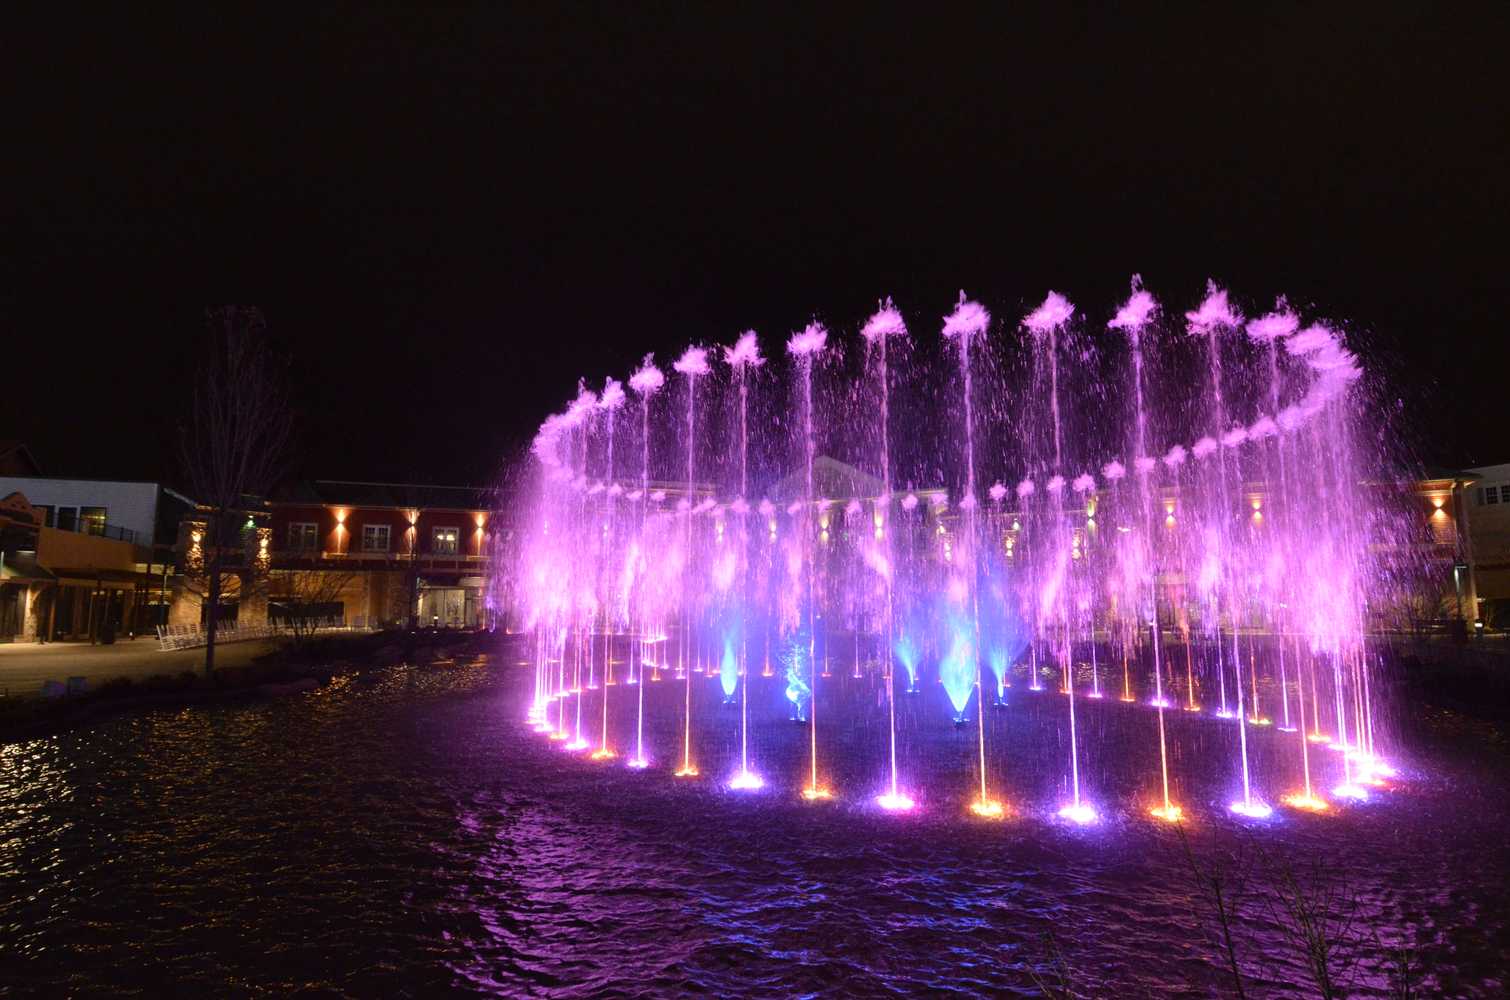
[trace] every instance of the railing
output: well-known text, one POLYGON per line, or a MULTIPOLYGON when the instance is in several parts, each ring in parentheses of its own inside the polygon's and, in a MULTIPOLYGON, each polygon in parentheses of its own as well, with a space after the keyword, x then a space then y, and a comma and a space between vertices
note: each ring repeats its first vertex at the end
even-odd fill
MULTIPOLYGON (((229 623, 217 625, 216 635, 217 644, 292 635, 297 631, 284 623, 268 622, 247 624, 229 623)), ((161 651, 167 651, 203 647, 208 643, 208 630, 198 624, 184 625, 156 626, 161 651)), ((300 631, 307 635, 346 632, 363 632, 371 630, 365 615, 360 615, 349 621, 334 617, 312 620, 301 626, 300 631)))
POLYGON ((416 562, 422 564, 441 562, 449 563, 460 562, 485 562, 491 557, 487 554, 463 553, 448 554, 429 552, 410 553, 406 552, 354 550, 337 552, 287 549, 282 554, 301 556, 329 561, 378 562, 391 562, 395 564, 407 564, 416 562))
POLYGON ((135 544, 136 534, 134 530, 100 522, 92 522, 82 519, 75 519, 71 524, 55 526, 57 530, 122 541, 135 544))

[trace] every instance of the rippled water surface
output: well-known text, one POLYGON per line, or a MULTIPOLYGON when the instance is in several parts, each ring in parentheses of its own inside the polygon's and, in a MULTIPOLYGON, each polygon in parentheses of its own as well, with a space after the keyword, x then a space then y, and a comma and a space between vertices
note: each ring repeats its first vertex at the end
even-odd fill
MULTIPOLYGON (((1022 813, 999 824, 966 821, 949 787, 919 788, 927 807, 909 818, 877 815, 863 792, 845 787, 835 803, 808 807, 782 786, 742 797, 707 779, 679 785, 660 768, 644 773, 568 758, 521 723, 528 673, 507 648, 496 656, 338 677, 329 687, 283 700, 133 716, 0 749, 0 983, 18 993, 227 995, 293 991, 371 996, 488 992, 510 996, 1025 994, 1062 979, 1087 996, 1213 996, 1227 989, 1216 924, 1179 840, 1128 805, 1091 831, 1067 830, 1044 819, 1027 790, 1004 790, 1022 813)), ((1221 863, 1248 879, 1236 897, 1236 947, 1251 996, 1310 995, 1276 890, 1285 873, 1349 924, 1334 931, 1355 995, 1384 995, 1399 948, 1424 980, 1424 995, 1503 996, 1507 963, 1507 790, 1503 752, 1473 734, 1412 760, 1410 780, 1370 804, 1327 817, 1285 817, 1253 832, 1197 802, 1188 846, 1199 868, 1221 863)), ((1118 764, 1107 759, 1089 769, 1092 781, 1118 764)))

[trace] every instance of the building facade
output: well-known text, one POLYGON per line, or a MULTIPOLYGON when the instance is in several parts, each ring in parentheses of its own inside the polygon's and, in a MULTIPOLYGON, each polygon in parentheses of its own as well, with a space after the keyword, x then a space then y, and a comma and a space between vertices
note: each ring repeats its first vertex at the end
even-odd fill
MULTIPOLYGON (((39 512, 41 527, 70 535, 83 535, 125 544, 125 550, 117 546, 95 546, 101 553, 97 561, 107 562, 112 572, 134 572, 131 582, 137 593, 131 603, 133 612, 117 625, 126 632, 151 632, 154 625, 167 622, 173 580, 178 572, 175 562, 175 541, 182 518, 195 507, 193 501, 163 484, 153 482, 5 475, 0 475, 0 497, 19 493, 39 512), (129 551, 131 559, 121 560, 119 552, 129 551)), ((77 550, 79 543, 71 540, 50 543, 53 550, 65 545, 77 550)), ((77 632, 64 632, 51 637, 74 638, 77 632)))
POLYGON ((1463 499, 1469 546, 1467 557, 1474 593, 1475 613, 1488 629, 1510 630, 1510 463, 1467 469, 1474 480, 1467 485, 1463 499))
POLYGON ((160 544, 168 548, 173 544, 182 515, 194 506, 190 499, 158 483, 145 482, 0 475, 0 497, 18 491, 43 512, 45 526, 103 536, 108 529, 115 537, 149 549, 160 544))
POLYGON ((474 488, 319 480, 297 484, 279 493, 268 505, 272 556, 267 588, 270 615, 321 613, 373 628, 413 623, 434 627, 473 627, 487 623, 489 613, 484 600, 493 541, 490 500, 485 491, 474 488))
POLYGON ((76 522, 67 528, 46 524, 46 508, 31 503, 22 493, 12 492, 0 499, 0 641, 108 641, 150 630, 156 578, 144 571, 141 548, 124 537, 128 531, 102 523, 99 531, 90 531, 88 522, 76 522))

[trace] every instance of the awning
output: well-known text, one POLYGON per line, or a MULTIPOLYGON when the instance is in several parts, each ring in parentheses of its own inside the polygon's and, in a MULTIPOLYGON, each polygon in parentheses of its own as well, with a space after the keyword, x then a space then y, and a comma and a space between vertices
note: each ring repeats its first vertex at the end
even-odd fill
POLYGON ((108 583, 128 583, 153 582, 155 578, 148 574, 122 570, 64 567, 51 567, 50 571, 60 582, 81 584, 108 583))
POLYGON ((0 553, 0 582, 13 583, 46 583, 55 581, 55 575, 47 569, 37 564, 35 554, 31 552, 0 553))

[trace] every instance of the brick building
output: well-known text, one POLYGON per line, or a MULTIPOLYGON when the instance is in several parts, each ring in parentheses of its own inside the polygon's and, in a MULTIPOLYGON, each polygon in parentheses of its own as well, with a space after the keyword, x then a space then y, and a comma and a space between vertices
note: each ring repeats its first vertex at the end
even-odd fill
POLYGON ((461 487, 318 480, 298 483, 281 491, 267 504, 273 555, 266 585, 269 614, 317 613, 375 627, 405 624, 413 617, 421 626, 470 627, 485 623, 484 595, 493 541, 491 502, 486 490, 461 487))

